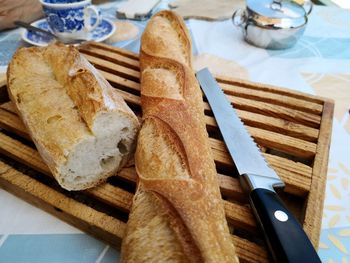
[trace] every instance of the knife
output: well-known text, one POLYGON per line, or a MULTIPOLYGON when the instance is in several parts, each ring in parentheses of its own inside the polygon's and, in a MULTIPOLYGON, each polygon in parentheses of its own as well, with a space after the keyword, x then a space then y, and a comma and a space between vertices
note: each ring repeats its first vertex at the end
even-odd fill
POLYGON ((289 263, 299 263, 303 262, 312 263, 321 261, 313 246, 302 227, 290 211, 285 206, 274 190, 274 187, 284 187, 284 183, 275 172, 268 164, 232 106, 215 80, 207 68, 197 71, 196 76, 209 103, 228 150, 234 162, 237 171, 239 175, 239 180, 244 190, 249 196, 249 201, 255 216, 263 232, 271 255, 274 262, 289 263))
POLYGON ((57 36, 56 36, 50 32, 46 30, 33 26, 28 23, 21 21, 15 21, 14 24, 20 27, 26 28, 27 30, 36 32, 41 33, 50 37, 57 39, 57 36))

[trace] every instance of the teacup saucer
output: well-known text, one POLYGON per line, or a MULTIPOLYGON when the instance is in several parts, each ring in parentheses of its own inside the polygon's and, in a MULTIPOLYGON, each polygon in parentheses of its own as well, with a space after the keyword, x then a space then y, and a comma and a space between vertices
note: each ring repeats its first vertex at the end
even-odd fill
MULTIPOLYGON (((105 18, 102 18, 100 24, 93 30, 89 33, 86 40, 98 42, 104 41, 108 38, 115 32, 116 28, 115 24, 111 21, 105 18)), ((29 31, 25 29, 22 33, 22 39, 26 42, 33 45, 38 46, 46 46, 55 39, 54 38, 40 33, 29 31)), ((34 22, 30 24, 34 26, 46 30, 51 31, 46 19, 45 18, 34 22)))

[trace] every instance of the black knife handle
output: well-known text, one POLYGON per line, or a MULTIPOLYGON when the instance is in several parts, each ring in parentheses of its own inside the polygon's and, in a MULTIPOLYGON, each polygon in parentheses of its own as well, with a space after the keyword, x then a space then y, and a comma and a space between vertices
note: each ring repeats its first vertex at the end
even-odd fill
POLYGON ((280 263, 299 263, 304 262, 311 263, 322 262, 309 239, 299 223, 292 214, 284 205, 282 201, 275 192, 261 188, 256 188, 250 194, 250 201, 255 215, 259 221, 263 231, 274 261, 280 263))

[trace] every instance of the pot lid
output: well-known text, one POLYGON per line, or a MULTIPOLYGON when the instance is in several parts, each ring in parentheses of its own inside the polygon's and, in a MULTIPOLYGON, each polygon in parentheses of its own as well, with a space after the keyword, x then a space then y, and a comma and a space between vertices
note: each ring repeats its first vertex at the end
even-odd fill
POLYGON ((307 15, 303 7, 291 1, 273 0, 246 0, 248 10, 253 13, 252 19, 258 24, 262 26, 271 26, 283 28, 293 28, 303 26, 307 21, 307 15))

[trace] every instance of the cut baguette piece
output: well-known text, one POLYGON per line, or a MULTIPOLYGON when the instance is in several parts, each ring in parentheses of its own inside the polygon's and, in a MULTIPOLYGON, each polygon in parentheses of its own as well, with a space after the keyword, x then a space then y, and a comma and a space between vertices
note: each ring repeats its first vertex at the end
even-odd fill
POLYGON ((138 119, 123 100, 102 76, 74 47, 61 44, 54 44, 44 48, 33 47, 19 49, 13 57, 7 71, 8 85, 8 92, 31 136, 40 154, 61 186, 68 190, 81 190, 93 187, 116 173, 127 161, 134 149, 135 140, 139 126, 138 119))

